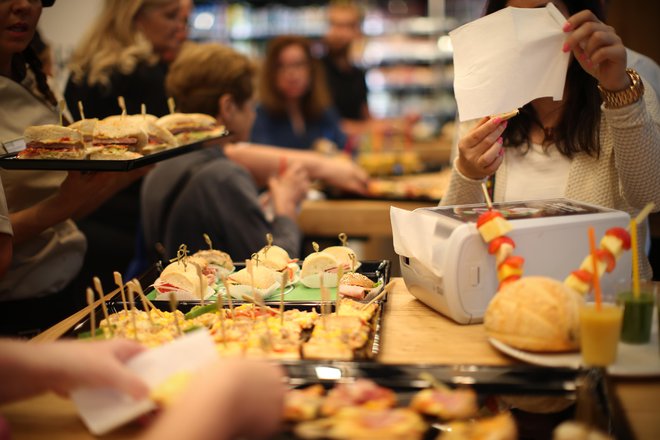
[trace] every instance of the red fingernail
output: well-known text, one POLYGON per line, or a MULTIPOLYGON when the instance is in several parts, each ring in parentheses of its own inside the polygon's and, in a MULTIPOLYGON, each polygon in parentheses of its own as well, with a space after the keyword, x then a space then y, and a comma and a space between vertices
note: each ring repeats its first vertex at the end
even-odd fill
POLYGON ((565 53, 569 51, 570 51, 570 47, 568 43, 564 43, 563 48, 562 46, 562 51, 565 53))
POLYGON ((497 140, 497 143, 502 144, 503 142, 503 137, 500 136, 497 140))
POLYGON ((506 128, 508 125, 508 120, 506 120, 505 122, 504 120, 503 127, 504 128, 506 128))
POLYGON ((572 30, 572 26, 570 22, 566 22, 563 26, 563 28, 562 28, 564 32, 567 32, 572 30))
POLYGON ((499 152, 498 151, 498 156, 503 156, 504 154, 504 150, 505 152, 504 148, 501 148, 499 152))
POLYGON ((501 117, 497 117, 493 119, 493 123, 496 125, 498 125, 501 121, 502 120, 501 117))

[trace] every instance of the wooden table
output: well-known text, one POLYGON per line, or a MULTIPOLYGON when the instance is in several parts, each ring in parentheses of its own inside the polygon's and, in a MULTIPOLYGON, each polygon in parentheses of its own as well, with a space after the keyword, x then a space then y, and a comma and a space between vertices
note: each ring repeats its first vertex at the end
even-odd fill
MULTIPOLYGON (((489 346, 482 325, 460 326, 434 312, 408 293, 402 280, 397 278, 388 300, 384 318, 382 345, 379 360, 385 363, 420 363, 505 365, 516 362, 489 346)), ((89 434, 78 419, 73 405, 67 400, 49 394, 40 397, 0 407, 0 413, 6 417, 11 425, 14 439, 90 439, 94 437, 89 434)), ((617 381, 615 388, 637 440, 660 440, 660 378, 617 381)), ((80 317, 72 316, 35 339, 41 341, 53 340, 61 336, 80 317)), ((102 438, 107 439, 130 439, 136 437, 137 428, 133 426, 122 429, 102 438)), ((79 314, 84 315, 88 310, 82 310, 79 314)))

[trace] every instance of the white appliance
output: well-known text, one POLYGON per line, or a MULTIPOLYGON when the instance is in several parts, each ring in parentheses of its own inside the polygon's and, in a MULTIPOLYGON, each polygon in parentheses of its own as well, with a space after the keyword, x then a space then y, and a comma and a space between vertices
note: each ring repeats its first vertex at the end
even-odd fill
MULTIPOLYGON (((490 254, 476 227, 476 218, 488 208, 483 204, 422 208, 409 212, 392 207, 391 214, 395 252, 400 256, 401 272, 407 288, 414 296, 434 309, 461 324, 469 324, 482 322, 485 311, 499 284, 494 256, 490 254)), ((577 269, 589 252, 588 227, 594 226, 597 245, 607 229, 617 226, 626 228, 631 220, 627 213, 564 199, 495 203, 494 208, 500 211, 512 224, 513 230, 507 234, 517 244, 512 254, 525 257, 524 276, 543 275, 562 281, 572 271, 577 269)), ((605 292, 629 283, 631 276, 631 252, 624 252, 618 260, 613 273, 605 273, 601 279, 601 285, 605 292)))

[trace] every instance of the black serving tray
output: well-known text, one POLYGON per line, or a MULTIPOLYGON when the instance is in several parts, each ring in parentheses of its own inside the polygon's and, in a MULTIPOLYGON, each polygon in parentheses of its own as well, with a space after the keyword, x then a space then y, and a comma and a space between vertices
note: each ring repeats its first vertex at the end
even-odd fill
MULTIPOLYGON (((293 387, 302 387, 321 383, 327 390, 339 382, 351 382, 358 378, 367 378, 396 392, 399 406, 407 406, 415 393, 431 385, 420 377, 421 373, 430 374, 438 381, 450 386, 469 386, 477 392, 482 414, 492 412, 494 408, 510 411, 516 421, 519 439, 552 439, 552 430, 563 421, 577 420, 599 429, 616 439, 632 438, 623 413, 612 398, 612 387, 602 369, 582 370, 524 365, 500 366, 418 364, 383 364, 372 362, 302 361, 287 361, 281 362, 287 373, 289 385, 293 387)), ((430 424, 424 439, 436 439, 445 426, 438 420, 428 420, 430 424)), ((276 439, 296 439, 289 426, 288 430, 277 435, 276 439)))
POLYGON ((168 149, 157 153, 149 154, 139 158, 130 160, 96 160, 84 159, 80 160, 62 159, 21 159, 17 158, 18 151, 0 156, 0 168, 18 170, 48 170, 71 171, 111 171, 115 172, 120 171, 129 171, 149 165, 213 145, 220 139, 228 135, 227 130, 223 134, 214 137, 168 149))

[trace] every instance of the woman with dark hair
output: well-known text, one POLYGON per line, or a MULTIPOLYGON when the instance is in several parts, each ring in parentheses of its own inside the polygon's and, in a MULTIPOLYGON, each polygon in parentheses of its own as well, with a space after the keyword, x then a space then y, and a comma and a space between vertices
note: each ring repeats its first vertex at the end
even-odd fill
MULTIPOLYGON (((86 249, 86 240, 72 219, 87 215, 113 194, 139 176, 131 173, 79 173, 0 170, 6 195, 0 190, 0 269, 4 269, 7 262, 12 262, 0 282, 0 333, 6 334, 43 329, 80 308, 84 302, 84 285, 92 281, 76 279, 83 265, 86 249)), ((26 126, 59 123, 56 100, 50 89, 38 57, 31 44, 42 9, 40 2, 22 0, 0 1, 0 144, 22 137, 26 126)))
POLYGON ((259 94, 260 104, 257 108, 257 114, 251 136, 251 142, 301 149, 311 149, 317 141, 324 139, 333 143, 339 148, 343 148, 346 142, 346 135, 341 131, 339 116, 332 106, 322 66, 312 55, 311 46, 307 39, 297 36, 281 36, 274 39, 269 43, 259 83, 259 94))
MULTIPOLYGON (((492 118, 483 118, 460 139, 449 188, 441 203, 445 205, 482 202, 481 183, 493 175, 495 201, 522 200, 563 197, 625 211, 635 216, 649 201, 660 207, 660 110, 655 93, 644 91, 644 79, 635 71, 627 68, 626 49, 614 29, 602 22, 601 2, 597 0, 553 1, 567 19, 563 29, 566 34, 565 52, 571 51, 573 56, 569 64, 563 99, 539 98, 525 105, 518 116, 508 121, 492 118)), ((486 7, 486 15, 508 6, 517 7, 544 7, 548 0, 490 0, 486 7)), ((647 259, 640 259, 640 270, 643 277, 651 278, 651 269, 647 259)), ((646 237, 647 229, 644 224, 640 228, 640 255, 646 237)))

